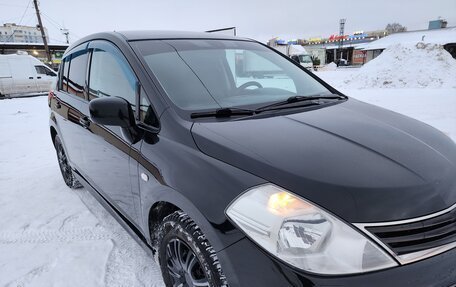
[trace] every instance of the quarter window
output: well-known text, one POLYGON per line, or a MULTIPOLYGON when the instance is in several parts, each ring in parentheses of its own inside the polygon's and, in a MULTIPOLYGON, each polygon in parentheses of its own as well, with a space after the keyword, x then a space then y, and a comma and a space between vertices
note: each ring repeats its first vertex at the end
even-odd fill
POLYGON ((89 80, 89 100, 100 97, 118 97, 126 99, 134 108, 136 95, 136 78, 128 63, 126 61, 121 55, 98 48, 93 49, 89 80))
POLYGON ((158 127, 158 120, 152 107, 148 99, 147 98, 143 89, 141 89, 140 98, 139 119, 139 121, 147 125, 155 127, 158 127))

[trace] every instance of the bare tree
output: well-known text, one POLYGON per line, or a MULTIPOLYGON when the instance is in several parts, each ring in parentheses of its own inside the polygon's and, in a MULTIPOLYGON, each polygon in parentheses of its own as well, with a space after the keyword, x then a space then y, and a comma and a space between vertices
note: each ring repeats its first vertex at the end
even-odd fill
POLYGON ((385 29, 386 30, 388 34, 398 33, 399 32, 403 32, 407 31, 407 28, 398 23, 390 23, 389 25, 388 23, 385 29))

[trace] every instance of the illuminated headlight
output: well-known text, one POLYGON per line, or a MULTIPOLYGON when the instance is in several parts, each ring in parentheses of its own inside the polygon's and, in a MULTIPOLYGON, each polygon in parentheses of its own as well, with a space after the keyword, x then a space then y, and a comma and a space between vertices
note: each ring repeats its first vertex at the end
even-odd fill
POLYGON ((247 191, 234 201, 227 209, 227 216, 254 241, 267 251, 278 258, 302 270, 320 274, 348 274, 372 271, 397 266, 396 262, 387 254, 354 228, 308 201, 272 184, 255 187, 247 191))

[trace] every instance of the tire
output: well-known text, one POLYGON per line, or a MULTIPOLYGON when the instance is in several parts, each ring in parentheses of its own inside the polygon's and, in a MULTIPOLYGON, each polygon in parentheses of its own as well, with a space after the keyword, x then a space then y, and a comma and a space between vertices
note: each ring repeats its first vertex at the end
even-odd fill
POLYGON ((181 211, 177 211, 164 218, 161 224, 158 240, 158 258, 164 281, 167 286, 200 286, 217 287, 228 286, 226 278, 223 274, 219 261, 215 252, 203 233, 193 220, 186 214, 181 211))
POLYGON ((72 169, 68 162, 68 160, 64 149, 61 140, 58 135, 56 135, 54 141, 54 146, 56 150, 59 165, 62 176, 66 185, 71 188, 74 189, 81 188, 82 186, 79 182, 75 177, 72 169))

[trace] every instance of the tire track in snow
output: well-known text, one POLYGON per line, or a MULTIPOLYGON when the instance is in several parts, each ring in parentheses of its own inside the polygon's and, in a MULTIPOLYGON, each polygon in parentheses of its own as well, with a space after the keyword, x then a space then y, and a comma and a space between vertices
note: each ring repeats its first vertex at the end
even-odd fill
POLYGON ((108 258, 105 268, 105 286, 115 287, 119 286, 130 286, 159 287, 164 286, 160 269, 151 256, 148 255, 143 249, 124 229, 112 216, 109 212, 105 210, 91 194, 85 190, 78 190, 78 195, 82 201, 93 215, 97 218, 102 228, 111 232, 111 238, 113 246, 108 258))
POLYGON ((46 264, 44 265, 36 268, 28 272, 18 279, 16 279, 5 285, 5 287, 22 287, 27 286, 32 283, 32 282, 35 278, 40 276, 44 273, 45 273, 49 272, 52 268, 52 264, 46 264))
POLYGON ((96 240, 103 240, 112 238, 113 234, 110 232, 108 232, 101 228, 95 229, 91 229, 79 228, 81 229, 59 230, 29 230, 22 232, 4 232, 0 233, 0 244, 30 243, 39 243, 62 242, 89 241, 96 240))

